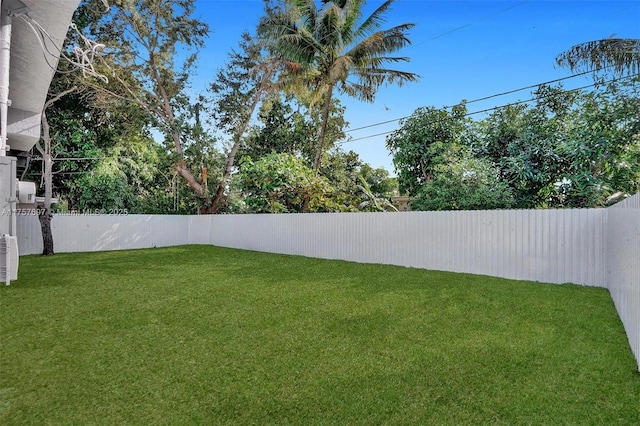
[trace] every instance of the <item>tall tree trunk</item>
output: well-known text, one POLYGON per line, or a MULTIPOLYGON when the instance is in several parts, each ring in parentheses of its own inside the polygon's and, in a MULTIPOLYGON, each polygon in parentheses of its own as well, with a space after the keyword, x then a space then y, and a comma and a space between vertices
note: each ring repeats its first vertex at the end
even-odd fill
MULTIPOLYGON (((241 138, 236 138, 236 139, 228 155, 225 166, 225 171, 223 177, 218 186, 215 197, 209 210, 209 213, 216 214, 224 202, 225 196, 226 186, 230 179, 233 169, 235 162, 235 157, 239 149, 240 143, 241 138)), ((242 127, 246 129, 246 125, 242 127)), ((248 126, 248 119, 246 122, 248 126)))
MULTIPOLYGON (((41 227, 43 242, 43 255, 49 256, 54 254, 54 250, 53 237, 51 227, 51 222, 53 215, 51 211, 52 197, 53 196, 52 191, 53 160, 50 152, 51 140, 50 142, 48 123, 47 123, 45 144, 48 148, 43 157, 44 165, 45 191, 45 201, 43 207, 39 213, 39 219, 41 227)), ((43 112, 44 121, 47 122, 46 115, 43 112)))
POLYGON ((43 177, 45 189, 44 203, 38 215, 41 226, 41 230, 43 241, 43 255, 54 255, 54 248, 53 237, 51 227, 51 222, 53 215, 51 211, 51 207, 53 195, 53 163, 52 144, 49 125, 46 113, 47 108, 64 96, 76 90, 77 86, 73 86, 50 99, 44 104, 41 114, 42 136, 43 146, 38 142, 35 147, 43 157, 44 167, 44 173, 43 177))
POLYGON ((53 161, 51 153, 51 144, 50 129, 45 110, 42 111, 41 118, 43 133, 44 150, 38 144, 37 147, 43 157, 44 169, 43 175, 45 190, 44 203, 38 214, 41 227, 43 242, 43 255, 49 256, 54 254, 53 237, 51 227, 51 222, 53 215, 51 211, 52 198, 53 194, 52 187, 53 165, 53 161))
POLYGON ((325 102, 322 113, 322 123, 316 147, 316 151, 313 165, 313 169, 317 171, 319 170, 321 163, 321 159, 324 148, 326 134, 331 106, 332 99, 333 85, 328 88, 326 96, 325 102))
POLYGON ((234 137, 234 143, 227 157, 223 177, 217 188, 216 195, 208 212, 215 215, 224 202, 226 187, 231 177, 235 163, 235 157, 239 149, 242 137, 247 130, 253 115, 261 99, 269 90, 269 83, 274 73, 274 69, 269 69, 263 76, 260 84, 253 96, 251 104, 248 108, 245 120, 240 125, 236 130, 234 137))
POLYGON ((54 244, 52 232, 51 227, 51 222, 53 215, 50 208, 43 208, 39 211, 38 215, 40 223, 43 242, 43 250, 42 255, 47 256, 54 255, 54 244))

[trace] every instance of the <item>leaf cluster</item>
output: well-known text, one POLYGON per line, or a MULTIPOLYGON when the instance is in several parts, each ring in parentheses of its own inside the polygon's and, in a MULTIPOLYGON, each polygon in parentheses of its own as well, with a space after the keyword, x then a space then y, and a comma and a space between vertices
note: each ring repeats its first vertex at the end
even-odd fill
POLYGON ((632 194, 640 191, 640 148, 638 144, 640 129, 640 86, 637 79, 623 84, 613 83, 589 92, 564 91, 561 86, 555 87, 542 86, 535 91, 536 102, 531 105, 519 104, 506 106, 477 121, 470 121, 461 110, 457 112, 424 107, 401 123, 402 127, 387 138, 387 145, 393 154, 401 191, 416 198, 414 207, 422 209, 437 209, 591 207, 606 205, 607 198, 615 193, 632 194))
POLYGON ((318 175, 315 171, 304 165, 302 160, 292 155, 284 153, 270 154, 255 162, 248 158, 244 161, 240 172, 237 177, 238 183, 242 189, 246 206, 248 211, 258 213, 287 213, 309 211, 313 212, 333 210, 330 196, 332 189, 327 179, 318 175))

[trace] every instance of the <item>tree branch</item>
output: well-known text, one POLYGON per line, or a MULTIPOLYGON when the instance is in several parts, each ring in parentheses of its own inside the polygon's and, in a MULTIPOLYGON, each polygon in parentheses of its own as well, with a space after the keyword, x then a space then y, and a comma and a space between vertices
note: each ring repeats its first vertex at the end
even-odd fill
POLYGON ((45 102, 44 106, 43 107, 43 112, 54 103, 61 99, 63 97, 77 90, 77 86, 74 86, 64 91, 57 94, 52 98, 45 102))

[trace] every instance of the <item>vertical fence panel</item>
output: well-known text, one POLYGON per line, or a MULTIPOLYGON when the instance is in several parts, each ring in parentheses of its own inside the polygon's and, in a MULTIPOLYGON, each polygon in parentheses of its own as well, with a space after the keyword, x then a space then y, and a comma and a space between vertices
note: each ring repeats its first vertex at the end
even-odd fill
MULTIPOLYGON (((357 213, 338 214, 179 216, 145 215, 115 216, 56 215, 52 223, 56 252, 109 250, 190 244, 211 244, 243 249, 372 263, 379 263, 558 283, 571 282, 584 285, 605 286, 605 241, 604 237, 607 209, 584 210, 526 210, 447 212, 357 213)), ((42 248, 39 223, 36 216, 23 216, 18 218, 20 253, 25 254, 39 253, 42 248)))
MULTIPOLYGON (((209 244, 254 250, 361 262, 391 264, 431 269, 492 275, 508 278, 560 283, 571 282, 584 285, 605 286, 604 248, 602 234, 606 209, 586 210, 530 210, 467 212, 418 212, 374 214, 238 215, 217 216, 212 218, 209 244)), ((203 243, 201 234, 192 230, 192 235, 198 235, 197 243, 203 243)))
MULTIPOLYGON (((147 215, 130 215, 124 216, 112 215, 55 215, 51 223, 55 252, 78 252, 116 250, 180 245, 189 243, 189 217, 179 216, 147 215)), ((18 221, 18 235, 20 254, 24 255, 42 253, 42 240, 38 218, 34 216, 23 216, 18 221)))
POLYGON ((638 366, 640 370, 640 193, 633 197, 613 206, 608 209, 607 240, 607 285, 628 337, 631 348, 638 362, 638 366))

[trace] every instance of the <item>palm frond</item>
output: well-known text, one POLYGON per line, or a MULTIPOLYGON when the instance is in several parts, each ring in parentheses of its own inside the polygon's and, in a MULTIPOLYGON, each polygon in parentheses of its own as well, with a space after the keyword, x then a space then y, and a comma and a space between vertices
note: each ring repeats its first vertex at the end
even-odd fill
POLYGON ((640 72, 640 39, 622 39, 611 38, 593 41, 575 45, 569 50, 557 56, 556 61, 559 66, 566 67, 573 71, 577 70, 598 71, 608 68, 612 68, 615 73, 620 74, 627 72, 632 75, 640 72))
POLYGON ((354 76, 356 77, 365 85, 369 84, 378 87, 384 84, 397 84, 399 87, 408 82, 416 82, 420 77, 416 74, 404 71, 382 68, 372 68, 365 70, 358 70, 354 72, 354 76))
POLYGON ((375 99, 375 90, 373 86, 359 83, 359 82, 346 81, 338 86, 338 90, 343 93, 347 94, 349 96, 362 101, 372 103, 375 99))
POLYGON ((377 31, 382 25, 386 20, 384 15, 390 8, 392 4, 395 0, 387 0, 370 15, 354 32, 355 38, 357 39, 364 38, 377 31))
POLYGON ((315 0, 289 0, 290 10, 283 12, 283 16, 274 16, 269 22, 276 27, 266 33, 270 52, 285 64, 279 78, 284 87, 293 88, 311 105, 324 100, 323 125, 318 139, 315 167, 319 166, 319 154, 324 144, 324 132, 328 115, 326 107, 335 88, 348 95, 367 102, 372 102, 379 87, 384 84, 396 83, 401 84, 419 79, 416 74, 390 69, 387 64, 408 61, 408 57, 394 56, 395 52, 410 44, 407 32, 416 24, 409 23, 382 30, 380 29, 385 20, 384 16, 395 0, 386 0, 368 17, 362 21, 362 10, 365 0, 322 0, 322 9, 317 8, 315 0))
POLYGON ((344 45, 348 46, 355 42, 358 38, 356 30, 360 26, 358 22, 361 18, 361 9, 364 2, 363 0, 347 0, 343 8, 343 23, 341 31, 341 35, 344 45))
POLYGON ((362 59, 373 57, 395 52, 411 44, 410 40, 407 36, 405 32, 407 28, 411 28, 413 24, 406 24, 386 30, 377 32, 352 47, 352 49, 344 54, 354 57, 357 63, 362 59))
POLYGON ((316 26, 317 38, 320 43, 325 46, 338 46, 342 44, 341 29, 342 20, 341 15, 341 9, 335 5, 332 4, 321 11, 319 16, 319 20, 316 26))
POLYGON ((297 15, 293 15, 294 19, 297 19, 301 21, 303 25, 312 28, 315 26, 318 19, 319 10, 318 9, 315 0, 291 0, 295 7, 293 11, 297 11, 297 15))

